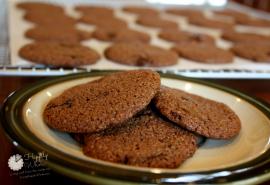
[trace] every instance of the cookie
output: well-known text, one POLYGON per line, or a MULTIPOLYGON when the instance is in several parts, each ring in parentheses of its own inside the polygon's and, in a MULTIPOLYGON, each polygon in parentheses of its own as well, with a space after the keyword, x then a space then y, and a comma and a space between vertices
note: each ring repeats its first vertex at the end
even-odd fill
POLYGON ((224 30, 233 30, 234 28, 234 24, 233 22, 217 21, 219 20, 210 19, 203 17, 190 17, 188 21, 189 21, 189 23, 194 25, 210 28, 224 30))
POLYGON ((164 30, 159 33, 158 36, 163 39, 167 41, 173 42, 175 43, 188 42, 202 43, 215 44, 215 40, 214 38, 210 36, 205 34, 195 33, 184 31, 176 30, 172 29, 174 30, 164 30))
POLYGON ((254 62, 263 62, 270 63, 270 54, 269 56, 270 50, 270 44, 265 42, 266 43, 257 43, 253 44, 239 43, 234 45, 231 49, 231 51, 235 53, 235 55, 239 56, 240 57, 252 60, 254 62))
POLYGON ((155 105, 159 112, 170 120, 179 125, 191 131, 201 135, 209 138, 220 139, 228 139, 232 138, 237 135, 240 131, 241 127, 241 123, 238 117, 227 105, 208 99, 179 90, 166 87, 162 87, 158 94, 155 97, 153 101, 155 105))
POLYGON ((144 66, 157 67, 168 66, 176 64, 178 59, 177 55, 173 52, 156 46, 135 42, 131 43, 116 43, 111 46, 105 50, 105 56, 110 60, 114 62, 126 65, 139 66, 144 66))
POLYGON ((30 29, 25 32, 25 36, 28 38, 33 39, 37 41, 50 41, 54 42, 71 43, 78 43, 83 40, 90 39, 91 37, 91 33, 82 30, 78 30, 72 27, 68 26, 64 26, 58 25, 53 28, 45 26, 38 26, 30 29))
POLYGON ((53 26, 57 25, 59 28, 59 25, 63 25, 64 26, 68 25, 73 26, 75 25, 77 21, 73 18, 61 13, 51 13, 39 11, 40 12, 35 13, 31 12, 28 12, 24 15, 24 19, 33 23, 40 25, 53 26))
POLYGON ((49 42, 41 42, 39 43, 34 43, 28 44, 22 47, 19 51, 19 56, 20 56, 25 59, 35 63, 62 67, 73 67, 83 65, 95 64, 100 57, 98 53, 92 49, 89 48, 78 44, 74 44, 49 42))
POLYGON ((183 44, 178 44, 173 47, 172 50, 176 52, 179 56, 198 62, 208 64, 224 64, 233 62, 233 55, 231 52, 217 47, 212 44, 207 44, 199 43, 201 44, 195 43, 181 43, 183 44))
POLYGON ((20 2, 22 3, 17 3, 17 5, 16 6, 21 9, 28 11, 46 11, 51 13, 52 12, 61 12, 63 13, 64 11, 63 7, 62 7, 59 5, 49 3, 39 2, 20 2))
POLYGON ((76 133, 86 133, 97 132, 112 127, 120 125, 132 117, 147 106, 160 88, 160 78, 158 73, 148 70, 139 70, 135 71, 131 71, 114 73, 96 81, 76 86, 65 91, 59 96, 49 102, 44 111, 44 121, 51 127, 62 131, 76 133))
POLYGON ((247 26, 263 27, 270 27, 270 21, 265 19, 263 19, 252 17, 247 17, 249 18, 244 18, 238 19, 235 21, 239 24, 247 26))
POLYGON ((84 14, 91 15, 99 15, 110 16, 114 16, 114 10, 112 8, 103 6, 86 5, 77 5, 76 7, 75 5, 75 10, 80 12, 84 14))
POLYGON ((125 6, 127 7, 123 7, 122 10, 129 13, 135 14, 141 16, 141 15, 150 16, 157 16, 159 13, 160 12, 156 9, 148 7, 138 6, 125 6))
POLYGON ((234 42, 253 42, 251 43, 258 42, 270 42, 270 36, 263 35, 254 33, 241 32, 231 31, 226 31, 222 33, 222 38, 226 40, 228 40, 234 42))
POLYGON ((141 32, 139 31, 123 28, 123 29, 105 28, 97 28, 93 33, 93 37, 99 40, 105 41, 118 42, 131 42, 135 41, 147 43, 150 41, 150 36, 146 33, 141 32))
POLYGON ((225 16, 229 16, 236 20, 237 21, 239 19, 247 18, 250 16, 246 14, 245 13, 230 9, 223 9, 225 10, 221 10, 213 11, 214 14, 225 16))
POLYGON ((177 29, 178 28, 178 24, 176 22, 168 20, 163 19, 157 16, 141 16, 137 19, 136 23, 141 25, 149 27, 158 28, 164 29, 173 28, 177 29))
POLYGON ((92 16, 84 15, 79 19, 79 23, 80 22, 88 24, 91 24, 101 28, 113 28, 117 29, 122 28, 127 28, 127 22, 122 19, 117 18, 113 17, 101 16, 92 16))
POLYGON ((193 9, 185 9, 169 8, 171 9, 167 9, 166 12, 167 13, 176 15, 183 16, 188 18, 193 17, 203 17, 204 15, 204 13, 202 11, 193 9))
POLYGON ((196 139, 193 134, 169 122, 162 119, 152 112, 147 112, 147 113, 139 115, 126 122, 120 127, 107 130, 100 133, 85 135, 85 144, 83 147, 84 154, 90 157, 106 161, 123 164, 143 167, 164 168, 178 168, 183 162, 194 154, 196 150, 196 139))

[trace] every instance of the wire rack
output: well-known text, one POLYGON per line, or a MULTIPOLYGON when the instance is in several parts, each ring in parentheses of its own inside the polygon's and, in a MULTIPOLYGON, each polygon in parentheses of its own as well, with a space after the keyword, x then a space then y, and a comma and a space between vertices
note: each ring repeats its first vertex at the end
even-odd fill
MULTIPOLYGON (((0 75, 3 76, 52 76, 63 75, 71 73, 85 72, 89 72, 93 71, 92 69, 76 68, 70 68, 68 69, 64 68, 32 66, 13 66, 10 64, 9 51, 9 46, 8 23, 7 0, 0 0, 1 5, 0 8, 0 30, 1 28, 0 35, 0 75)), ((185 76, 197 78, 212 78, 219 79, 217 78, 234 79, 270 79, 270 70, 248 70, 230 69, 218 70, 198 69, 190 70, 162 70, 162 72, 172 73, 185 76)))

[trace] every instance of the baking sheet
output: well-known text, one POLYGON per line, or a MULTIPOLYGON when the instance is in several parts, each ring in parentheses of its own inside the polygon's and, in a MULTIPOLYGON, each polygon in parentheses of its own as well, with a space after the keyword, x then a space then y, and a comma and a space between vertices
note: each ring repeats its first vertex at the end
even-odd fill
MULTIPOLYGON (((220 72, 224 78, 239 78, 240 70, 243 76, 250 77, 250 73, 254 73, 253 78, 260 75, 260 78, 270 78, 270 64, 262 63, 255 63, 251 61, 237 57, 235 57, 233 63, 229 64, 202 64, 182 58, 179 59, 178 64, 168 67, 152 68, 156 70, 166 70, 181 74, 184 72, 194 77, 203 77, 220 76, 220 72)), ((79 13, 74 11, 72 7, 76 4, 83 3, 89 3, 93 4, 111 6, 116 9, 116 16, 126 20, 129 24, 130 28, 146 32, 151 35, 151 44, 153 44, 165 48, 170 48, 173 44, 158 38, 157 35, 159 31, 158 29, 151 28, 138 25, 135 23, 136 17, 135 15, 123 12, 121 9, 122 6, 134 4, 148 6, 154 6, 161 10, 173 5, 155 4, 150 4, 143 0, 135 1, 116 0, 108 1, 104 0, 100 1, 90 1, 82 0, 78 1, 64 0, 45 1, 44 2, 54 2, 65 5, 68 14, 75 17, 80 16, 79 13)), ((9 25, 10 45, 10 66, 15 66, 23 69, 27 67, 40 68, 45 67, 42 65, 37 65, 23 59, 18 56, 18 50, 25 44, 32 42, 33 41, 24 37, 24 32, 34 25, 22 19, 24 11, 16 8, 16 3, 23 1, 21 0, 10 0, 8 2, 9 20, 8 18, 9 25)), ((197 33, 206 33, 213 36, 217 39, 217 46, 223 48, 229 48, 231 43, 219 38, 220 31, 213 29, 199 27, 188 24, 187 20, 183 17, 162 13, 162 17, 165 19, 169 19, 178 22, 180 29, 197 33)), ((93 65, 83 66, 81 70, 116 70, 137 69, 143 67, 136 67, 123 65, 114 63, 108 60, 103 56, 100 61, 93 65)), ((95 39, 91 39, 86 41, 82 42, 83 45, 88 46, 98 51, 101 55, 106 48, 112 44, 111 42, 103 42, 95 39)), ((236 29, 240 31, 247 31, 261 34, 270 35, 270 28, 255 28, 243 26, 237 26, 236 29)), ((78 24, 78 28, 88 30, 94 30, 96 27, 83 24, 78 24)), ((242 11, 246 11, 246 9, 233 3, 229 3, 229 7, 242 11)), ((205 12, 206 15, 213 18, 213 16, 209 7, 204 6, 205 12)), ((269 18, 269 14, 258 13, 254 11, 251 13, 265 18, 269 18)), ((219 16, 214 18, 223 19, 225 17, 219 16)), ((8 72, 9 67, 5 67, 5 71, 8 72)), ((35 72, 31 69, 30 71, 35 72)))

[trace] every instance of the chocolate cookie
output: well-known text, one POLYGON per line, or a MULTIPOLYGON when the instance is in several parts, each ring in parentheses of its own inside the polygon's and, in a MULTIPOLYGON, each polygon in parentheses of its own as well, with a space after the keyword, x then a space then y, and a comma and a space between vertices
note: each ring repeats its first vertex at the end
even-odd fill
POLYGON ((155 97, 153 101, 156 107, 160 112, 161 114, 165 116, 170 120, 189 130, 209 138, 220 139, 229 139, 235 136, 239 133, 241 128, 241 124, 239 119, 237 115, 226 105, 218 102, 185 92, 177 89, 173 89, 166 87, 162 87, 159 93, 155 97))
POLYGON ((260 35, 262 34, 250 33, 241 32, 231 31, 226 31, 222 33, 222 38, 233 42, 253 42, 251 43, 258 42, 270 42, 270 36, 260 35))
POLYGON ((103 16, 95 16, 83 15, 79 20, 79 22, 95 25, 95 26, 103 28, 113 28, 117 29, 122 28, 127 28, 127 22, 122 19, 117 18, 113 17, 103 16))
POLYGON ((73 18, 66 15, 62 13, 57 13, 49 12, 51 13, 39 11, 37 13, 35 12, 28 12, 24 15, 24 19, 33 23, 40 25, 49 26, 49 27, 58 26, 58 27, 61 25, 66 26, 68 25, 73 26, 75 25, 77 21, 73 18))
POLYGON ((53 30, 51 27, 45 26, 38 26, 30 29, 25 32, 25 36, 28 38, 33 39, 37 41, 50 41, 54 42, 71 43, 78 43, 83 40, 90 39, 91 37, 91 33, 84 31, 75 29, 75 28, 69 26, 65 26, 57 25, 59 26, 54 26, 53 30))
POLYGON ((44 121, 51 127, 62 131, 76 133, 87 133, 100 131, 111 127, 120 125, 132 117, 137 113, 145 108, 160 88, 160 78, 158 73, 148 70, 139 70, 135 71, 131 71, 115 73, 98 80, 84 84, 76 86, 65 91, 59 96, 49 102, 44 111, 44 121))
POLYGON ((174 52, 163 49, 156 46, 152 46, 152 45, 135 42, 131 43, 118 43, 114 44, 105 50, 105 55, 108 59, 121 64, 137 66, 148 66, 155 67, 168 66, 176 64, 178 59, 177 55, 174 52))
POLYGON ((262 27, 270 27, 270 21, 265 19, 263 19, 252 17, 247 17, 249 18, 245 18, 237 19, 237 23, 243 25, 249 26, 262 27))
POLYGON ((177 29, 178 28, 178 24, 176 22, 168 20, 163 19, 157 16, 141 16, 137 19, 136 23, 140 24, 141 25, 149 27, 165 29, 169 28, 173 28, 177 29))
POLYGON ((231 52, 217 47, 212 44, 206 44, 200 43, 202 44, 194 43, 181 43, 183 44, 178 44, 173 47, 172 50, 176 52, 179 56, 198 62, 209 64, 222 64, 229 63, 233 62, 233 55, 231 52))
POLYGON ((223 30, 233 30, 234 26, 234 24, 233 22, 217 21, 219 20, 210 19, 203 17, 190 17, 188 21, 189 21, 189 23, 199 26, 210 28, 218 29, 223 30))
POLYGON ((130 13, 131 13, 141 16, 141 15, 150 16, 157 16, 159 13, 160 12, 156 9, 148 7, 136 6, 125 6, 127 7, 123 7, 123 11, 130 13))
POLYGON ((107 16, 111 17, 109 16, 114 16, 114 10, 112 8, 103 6, 86 5, 77 5, 76 7, 75 5, 75 10, 76 10, 84 14, 86 14, 90 16, 91 15, 100 15, 107 16))
POLYGON ((150 41, 150 36, 147 34, 139 31, 128 29, 123 28, 123 29, 105 28, 97 28, 93 33, 93 37, 99 40, 105 41, 120 42, 130 42, 137 41, 147 43, 150 41))
POLYGON ((109 129, 102 132, 85 136, 85 144, 83 147, 83 151, 85 155, 98 159, 111 162, 136 166, 159 168, 178 168, 183 162, 194 154, 196 150, 196 139, 193 134, 169 122, 162 119, 152 112, 147 112, 147 113, 139 115, 126 122, 120 127, 109 129))
POLYGON ((21 48, 19 52, 19 55, 23 58, 35 63, 56 66, 67 67, 71 67, 83 65, 95 64, 100 57, 99 54, 95 51, 87 47, 77 44, 69 44, 49 42, 43 42, 41 43, 34 43, 28 44, 21 48))
POLYGON ((193 17, 203 17, 204 15, 204 13, 202 11, 193 9, 184 9, 170 8, 172 9, 167 9, 166 11, 167 13, 176 15, 183 16, 188 18, 193 17))
POLYGON ((195 33, 184 31, 176 30, 172 29, 174 30, 164 30, 160 32, 158 36, 163 39, 172 42, 177 43, 186 42, 191 43, 189 42, 202 43, 215 44, 215 39, 212 37, 208 35, 204 34, 195 33))
POLYGON ((253 44, 239 43, 234 45, 231 49, 231 51, 235 53, 236 55, 244 58, 249 59, 255 62, 263 62, 270 63, 270 44, 265 42, 266 43, 257 43, 253 44))
POLYGON ((232 17, 236 21, 239 19, 248 18, 249 16, 248 14, 234 10, 230 9, 226 9, 222 10, 212 11, 215 12, 213 13, 219 15, 228 16, 232 17))
POLYGON ((21 9, 23 9, 27 11, 46 11, 51 13, 52 12, 64 12, 64 8, 59 5, 49 3, 39 2, 21 2, 17 4, 17 7, 21 9))

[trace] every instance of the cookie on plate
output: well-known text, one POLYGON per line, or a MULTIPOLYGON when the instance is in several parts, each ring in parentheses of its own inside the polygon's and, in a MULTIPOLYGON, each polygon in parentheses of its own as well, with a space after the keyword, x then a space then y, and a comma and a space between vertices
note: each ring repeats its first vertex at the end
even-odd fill
POLYGON ((68 26, 64 26, 58 25, 53 28, 46 26, 38 26, 30 29, 25 32, 25 36, 28 38, 33 39, 37 41, 49 41, 53 42, 72 43, 78 43, 83 40, 90 39, 91 37, 91 33, 86 31, 75 29, 74 27, 68 26))
POLYGON ((210 28, 222 30, 233 30, 234 28, 234 23, 232 22, 228 22, 216 20, 203 17, 190 17, 188 21, 189 21, 189 23, 194 25, 210 28))
POLYGON ((173 28, 177 29, 178 28, 178 24, 176 22, 160 18, 161 17, 155 16, 141 16, 137 19, 136 23, 140 25, 147 26, 145 27, 150 27, 164 29, 173 28))
POLYGON ((159 13, 160 12, 156 9, 148 7, 138 6, 126 6, 122 8, 123 11, 134 14, 141 16, 143 15, 146 16, 157 16, 159 13))
POLYGON ((195 33, 184 31, 177 30, 173 29, 174 30, 162 30, 159 34, 158 36, 163 39, 167 41, 174 42, 174 43, 189 42, 202 43, 215 44, 215 40, 214 38, 210 36, 205 34, 195 33))
POLYGON ((79 22, 83 22, 82 23, 94 25, 98 27, 105 28, 113 28, 117 29, 122 28, 127 28, 127 22, 122 19, 113 17, 103 16, 98 15, 94 16, 90 16, 86 14, 87 15, 83 15, 79 20, 79 22))
POLYGON ((226 40, 228 40, 234 42, 253 42, 251 43, 258 42, 270 42, 270 36, 268 36, 260 34, 244 32, 228 31, 226 31, 222 33, 222 38, 226 40))
POLYGON ((171 49, 174 51, 181 57, 183 57, 194 61, 197 62, 208 64, 221 64, 232 63, 234 55, 229 51, 219 48, 212 44, 196 43, 181 43, 176 45, 171 49))
POLYGON ((170 120, 179 125, 191 131, 201 135, 209 138, 220 139, 229 139, 235 136, 239 133, 241 128, 241 124, 240 120, 236 114, 226 105, 218 102, 185 92, 177 89, 173 89, 168 87, 162 87, 158 94, 155 97, 153 101, 155 105, 159 112, 170 120))
POLYGON ((123 164, 145 167, 162 168, 178 168, 183 162, 194 154, 196 150, 196 137, 191 133, 159 117, 151 111, 149 111, 134 117, 125 123, 120 127, 109 129, 99 133, 93 134, 89 134, 85 136, 85 144, 83 147, 83 151, 85 155, 101 160, 123 164))
POLYGON ((147 43, 149 42, 151 38, 150 37, 147 33, 145 33, 138 31, 125 28, 121 29, 109 28, 97 28, 93 33, 93 37, 97 39, 102 41, 121 42, 131 42, 136 41, 140 42, 147 43))
POLYGON ((110 60, 114 62, 126 65, 139 66, 144 66, 157 67, 168 66, 173 65, 177 63, 178 58, 177 54, 171 51, 155 46, 147 44, 135 42, 131 42, 133 43, 116 43, 111 46, 105 50, 105 56, 110 60))
POLYGON ((148 70, 138 70, 136 71, 130 71, 115 73, 94 81, 73 87, 65 91, 59 96, 49 102, 46 107, 43 114, 45 122, 51 127, 62 131, 74 133, 88 133, 97 132, 109 128, 121 125, 126 121, 145 108, 150 102, 160 88, 160 77, 158 73, 148 70))
POLYGON ((233 51, 237 56, 251 60, 254 62, 261 62, 270 63, 270 57, 269 52, 270 54, 270 44, 265 42, 266 43, 257 43, 253 44, 239 43, 235 44, 231 49, 232 53, 233 51))
POLYGON ((202 11, 194 9, 187 9, 173 8, 169 8, 171 9, 167 9, 166 12, 167 13, 176 15, 183 16, 188 18, 193 17, 203 17, 204 15, 204 13, 202 11))
POLYGON ((100 57, 98 53, 92 49, 78 44, 63 43, 47 42, 41 42, 39 43, 34 43, 28 44, 22 47, 19 51, 19 56, 34 63, 48 65, 63 67, 73 67, 83 65, 95 64, 100 57))

